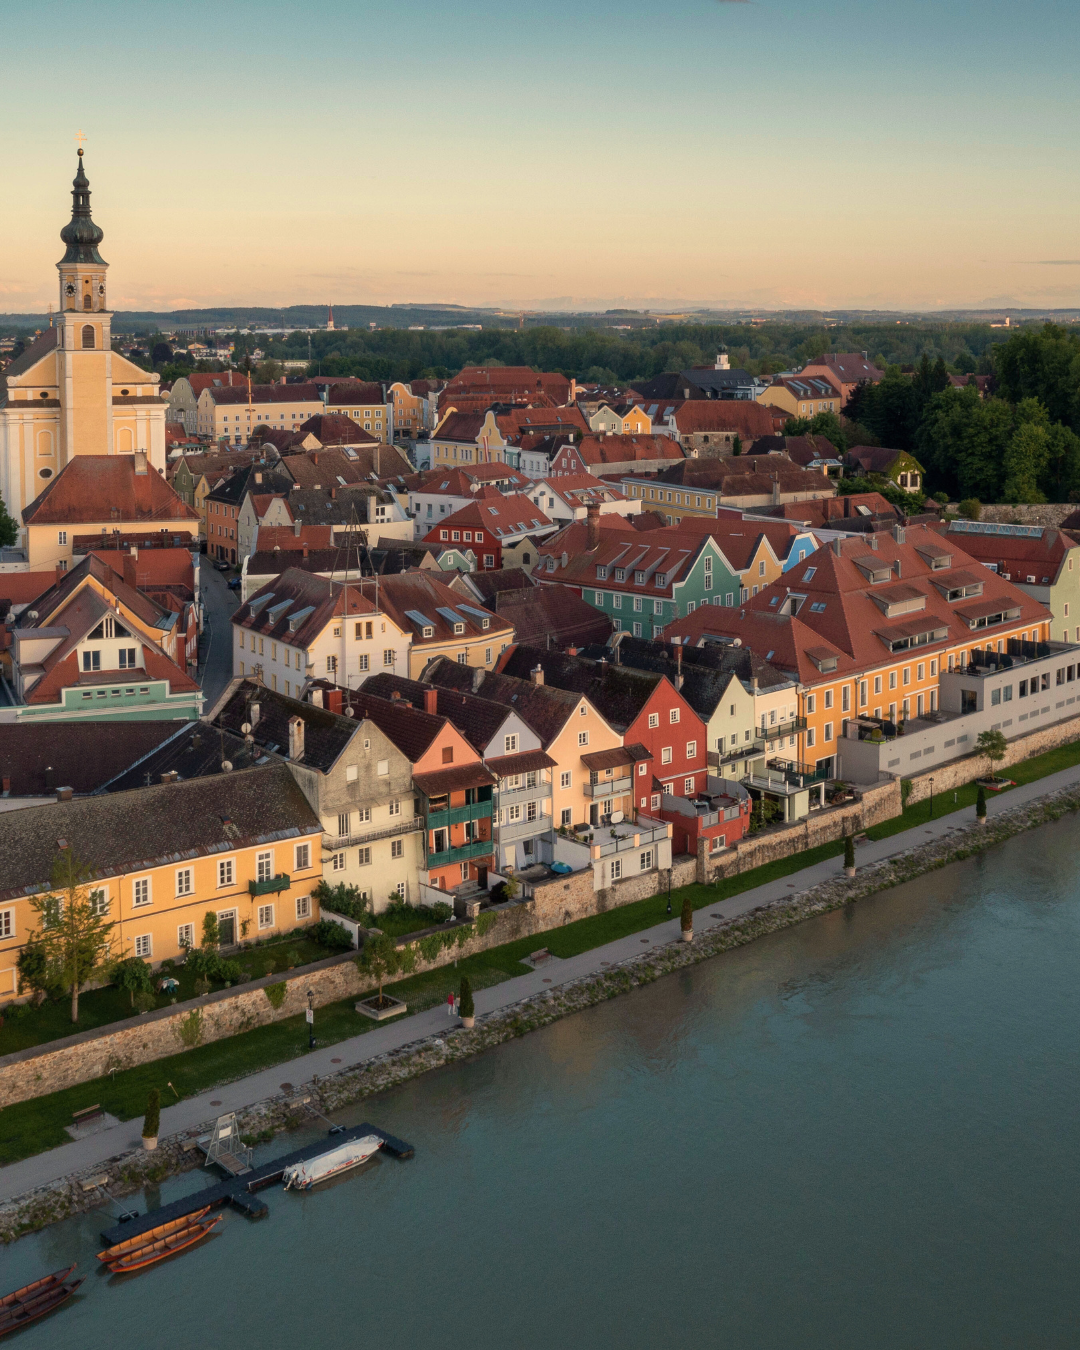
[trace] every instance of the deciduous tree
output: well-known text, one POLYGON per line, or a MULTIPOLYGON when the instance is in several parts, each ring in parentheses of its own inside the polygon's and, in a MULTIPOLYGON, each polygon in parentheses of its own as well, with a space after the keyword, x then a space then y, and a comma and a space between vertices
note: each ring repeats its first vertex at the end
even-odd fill
POLYGON ((49 968, 56 980, 71 996, 71 1021, 78 1022, 78 999, 81 988, 93 975, 107 964, 111 951, 114 922, 108 919, 108 908, 102 897, 103 893, 92 884, 93 871, 88 864, 80 860, 71 848, 63 848, 54 861, 50 892, 28 897, 29 904, 40 920, 40 926, 31 936, 31 940, 40 944, 45 953, 49 968))

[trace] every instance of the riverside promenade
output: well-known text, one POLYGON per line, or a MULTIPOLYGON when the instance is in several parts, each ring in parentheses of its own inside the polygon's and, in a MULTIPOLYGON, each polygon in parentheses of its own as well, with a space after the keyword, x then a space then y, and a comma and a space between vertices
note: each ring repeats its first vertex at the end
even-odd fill
MULTIPOLYGON (((441 1006, 396 1020, 362 1035, 322 1048, 162 1108, 160 1135, 164 1137, 190 1131, 224 1113, 241 1110, 280 1093, 285 1083, 299 1090, 316 1077, 326 1077, 428 1038, 453 1031, 461 1024, 441 1006)), ((591 975, 639 954, 647 944, 661 946, 680 939, 679 920, 675 913, 670 920, 567 959, 552 958, 537 970, 474 993, 477 1017, 508 1008, 522 1000, 591 975)), ((140 1118, 114 1125, 93 1135, 0 1168, 0 1203, 141 1148, 140 1118)), ((695 932, 703 933, 765 905, 788 899, 841 874, 843 857, 835 857, 695 911, 695 932)), ((973 825, 976 809, 969 807, 878 841, 859 844, 856 863, 861 869, 973 825)), ((989 818, 1080 783, 1080 765, 1015 788, 998 798, 991 793, 987 805, 989 818)))

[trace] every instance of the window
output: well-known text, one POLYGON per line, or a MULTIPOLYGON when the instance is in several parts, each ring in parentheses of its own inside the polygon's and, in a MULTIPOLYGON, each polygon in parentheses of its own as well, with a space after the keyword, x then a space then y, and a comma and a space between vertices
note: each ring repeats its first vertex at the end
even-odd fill
POLYGON ((139 907, 151 904, 152 897, 150 877, 136 879, 133 884, 133 907, 139 907))
POLYGON ((94 889, 89 894, 89 900, 91 908, 94 914, 99 915, 106 915, 109 911, 109 903, 106 889, 94 889))
POLYGON ((152 957, 152 936, 148 934, 137 935, 134 940, 134 953, 136 957, 144 959, 152 957))
POLYGON ((395 655, 393 649, 384 649, 383 656, 383 663, 384 667, 393 667, 395 655))
POLYGON ((560 776, 560 789, 570 789, 572 781, 572 776, 571 772, 562 772, 560 776))
POLYGON ((270 880, 274 876, 273 865, 273 854, 270 850, 265 852, 261 852, 256 855, 256 880, 260 882, 270 880))
POLYGON ((508 734, 504 736, 504 754, 516 753, 518 749, 519 738, 517 733, 513 734, 508 734))
POLYGON ((578 733, 578 746, 580 747, 589 745, 589 733, 587 729, 578 733))
POLYGON ((906 666, 903 670, 903 683, 905 686, 910 684, 911 680, 911 668, 906 666))
POLYGON ((68 541, 67 531, 61 529, 58 533, 57 542, 59 546, 66 546, 68 541))
POLYGON ((921 663, 917 665, 916 678, 918 682, 924 681, 925 673, 925 665, 921 663))
POLYGON ((457 654, 457 664, 468 665, 468 655, 467 651, 462 651, 457 654))
MULTIPOLYGON (((95 332, 93 326, 89 325, 84 325, 81 331, 81 341, 83 349, 95 349, 95 332)), ((85 299, 90 300, 89 294, 85 299)))
POLYGON ((391 857, 395 859, 399 859, 403 857, 404 849, 404 841, 401 839, 396 839, 391 841, 391 857))
POLYGON ((193 893, 193 870, 189 867, 176 871, 176 893, 177 897, 189 895, 193 893))
POLYGON ((358 866, 367 866, 371 864, 371 860, 372 852, 370 847, 363 847, 358 850, 358 866))
POLYGON ((662 764, 667 765, 672 762, 672 747, 664 747, 662 750, 662 764))
POLYGON ((570 808, 565 808, 561 810, 560 823, 563 826, 570 826, 572 819, 572 812, 570 808))
POLYGON ((326 674, 332 674, 336 673, 337 667, 337 659, 336 655, 330 655, 326 657, 326 674))
POLYGON ((882 677, 879 675, 874 677, 874 694, 879 696, 882 692, 882 677))
POLYGON ((521 806, 515 804, 506 808, 506 819, 508 824, 519 822, 522 817, 521 806))
POLYGON ((344 851, 333 853, 331 859, 331 870, 335 872, 345 870, 346 864, 346 855, 344 851))
POLYGON ((296 898, 296 919, 305 919, 311 917, 311 898, 309 894, 306 896, 301 896, 296 898))
POLYGON ((136 648, 121 648, 119 652, 119 669, 131 669, 135 668, 136 662, 136 648))
POLYGON ((824 692, 824 705, 825 709, 831 709, 833 705, 833 692, 831 689, 824 692))
POLYGON ((622 878, 622 861, 616 858, 611 861, 611 880, 614 881, 622 878))
POLYGON ((400 800, 394 800, 389 803, 389 815, 392 817, 400 816, 401 812, 401 805, 400 800))
POLYGON ((806 744, 808 748, 814 746, 815 742, 815 732, 814 728, 808 728, 806 732, 806 744))
POLYGON ((310 843, 299 844, 294 847, 295 863, 295 870, 307 870, 311 865, 311 848, 310 843))
POLYGON ((88 672, 99 671, 101 667, 101 654, 99 650, 85 651, 82 654, 83 661, 82 668, 84 672, 88 672))
POLYGON ((674 708, 669 711, 669 719, 671 724, 677 724, 680 719, 680 709, 674 708))
POLYGON ((824 736, 823 738, 826 743, 832 741, 833 737, 833 722, 829 722, 825 724, 824 731, 824 736))
POLYGON ((602 608, 604 600, 602 591, 594 591, 594 604, 602 608))
POLYGON ((649 849, 642 852, 640 855, 639 863, 641 871, 647 871, 651 869, 653 865, 653 850, 649 849))
POLYGON ((808 695, 806 701, 806 711, 808 715, 814 714, 816 710, 816 695, 808 695))
POLYGON ((178 946, 182 951, 192 949, 195 944, 195 932, 193 923, 178 925, 177 936, 178 946))
POLYGON ((271 928, 274 926, 274 907, 271 903, 270 905, 263 905, 258 907, 258 926, 260 930, 271 928))
POLYGON ((453 746, 443 746, 441 752, 441 759, 443 764, 453 763, 453 746))
POLYGON ((684 795, 688 796, 692 795, 694 788, 694 778, 690 777, 684 780, 684 795))
POLYGON ((759 577, 764 577, 766 573, 766 564, 765 560, 760 560, 758 564, 758 573, 759 577))
POLYGON ((696 740, 687 741, 686 748, 686 757, 691 760, 695 758, 697 754, 697 745, 696 740))
POLYGON ((896 689, 897 685, 897 678, 895 670, 889 673, 889 689, 892 690, 896 689))
POLYGON ((217 875, 217 883, 218 887, 230 886, 234 883, 235 868, 233 859, 226 859, 218 862, 217 875))

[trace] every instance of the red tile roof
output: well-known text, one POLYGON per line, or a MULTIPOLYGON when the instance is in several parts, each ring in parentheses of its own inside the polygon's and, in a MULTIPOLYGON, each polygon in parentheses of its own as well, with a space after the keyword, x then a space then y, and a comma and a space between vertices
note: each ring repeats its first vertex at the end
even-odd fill
POLYGON ((314 435, 323 446, 369 446, 382 443, 345 414, 316 414, 307 419, 297 427, 297 433, 314 435))
POLYGON ((683 461, 686 457, 678 442, 668 436, 657 434, 629 434, 631 435, 586 436, 572 447, 586 464, 595 465, 661 460, 683 461))
POLYGON ((550 529, 553 523, 529 497, 523 494, 504 496, 495 489, 484 488, 477 495, 482 499, 472 501, 452 514, 439 520, 424 538, 429 542, 441 542, 440 531, 450 529, 473 529, 479 527, 491 534, 493 542, 503 542, 540 529, 550 529))
POLYGON ((764 406, 749 400, 712 400, 699 399, 680 402, 674 413, 674 422, 681 435, 735 432, 745 441, 772 434, 774 419, 764 406))
MULTIPOLYGON (((299 403, 303 402, 322 403, 317 386, 307 382, 299 384, 251 384, 250 399, 252 405, 272 403, 299 403)), ((218 387, 213 385, 206 386, 215 404, 246 405, 250 400, 246 380, 240 385, 235 379, 231 386, 218 387)))
POLYGON ((165 521, 197 524, 200 515, 183 501, 157 470, 148 465, 144 473, 136 473, 136 456, 96 456, 80 455, 73 458, 22 513, 24 523, 34 525, 95 523, 113 521, 165 521))
POLYGON ((305 547, 312 549, 328 548, 333 546, 333 525, 302 525, 298 535, 293 527, 275 526, 260 526, 258 533, 258 547, 260 551, 271 552, 276 548, 286 551, 301 551, 305 547))

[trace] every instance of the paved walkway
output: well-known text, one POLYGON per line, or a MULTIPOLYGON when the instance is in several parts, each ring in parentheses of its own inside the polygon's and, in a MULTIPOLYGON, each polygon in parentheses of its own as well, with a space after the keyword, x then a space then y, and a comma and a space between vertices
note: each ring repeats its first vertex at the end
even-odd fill
MULTIPOLYGON (((237 1111, 280 1092, 286 1082, 298 1088, 316 1076, 326 1076, 434 1034, 455 1029, 460 1023, 449 1018, 444 1005, 391 1022, 360 1036, 331 1045, 161 1109, 161 1135, 190 1130, 224 1112, 237 1111)), ((671 920, 573 957, 554 961, 474 995, 477 1015, 499 1011, 527 997, 592 974, 641 952, 646 944, 663 945, 679 939, 679 919, 674 915, 671 920)), ((105 1161, 140 1145, 141 1120, 135 1119, 0 1169, 0 1202, 105 1161)), ((835 857, 695 912, 695 927, 700 933, 765 904, 783 899, 837 876, 842 869, 842 857, 835 857)), ((858 845, 858 865, 878 862, 972 824, 976 811, 971 807, 878 841, 858 845)), ((989 817, 1080 782, 1080 765, 1014 789, 1001 797, 988 795, 989 817)))

